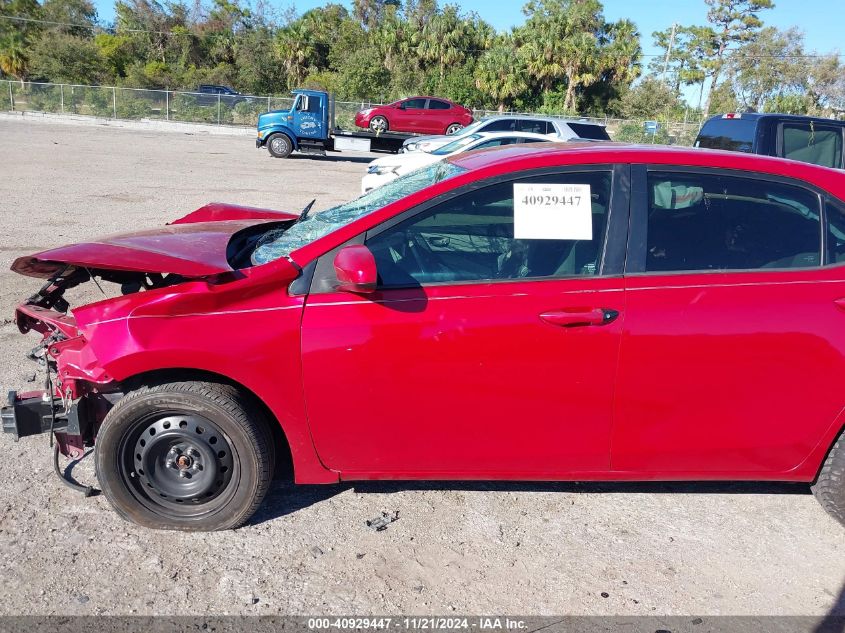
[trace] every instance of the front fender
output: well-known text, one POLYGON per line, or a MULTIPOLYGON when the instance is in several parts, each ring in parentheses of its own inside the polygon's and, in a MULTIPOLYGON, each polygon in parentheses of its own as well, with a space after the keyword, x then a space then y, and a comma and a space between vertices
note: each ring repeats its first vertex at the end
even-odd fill
POLYGON ((266 141, 272 134, 279 133, 284 133, 290 138, 293 145, 293 149, 296 150, 299 148, 298 143, 297 136, 290 127, 276 124, 265 128, 261 128, 258 130, 260 143, 262 147, 266 145, 266 141))
POLYGON ((279 422, 290 446, 297 483, 327 483, 337 481, 338 476, 319 461, 308 426, 303 393, 300 348, 300 324, 304 301, 302 297, 290 297, 286 291, 287 284, 274 274, 275 284, 246 280, 223 285, 214 291, 207 290, 198 282, 180 287, 181 293, 166 289, 124 297, 125 301, 137 301, 136 305, 120 310, 109 311, 106 304, 87 306, 76 315, 79 327, 92 349, 102 370, 121 384, 146 374, 168 370, 198 371, 219 375, 247 389, 263 402, 279 422))

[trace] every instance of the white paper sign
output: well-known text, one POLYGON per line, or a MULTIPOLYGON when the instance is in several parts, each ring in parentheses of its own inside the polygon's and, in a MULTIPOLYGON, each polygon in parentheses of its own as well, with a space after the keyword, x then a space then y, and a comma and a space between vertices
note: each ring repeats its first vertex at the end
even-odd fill
POLYGON ((592 210, 590 184, 542 184, 514 183, 514 238, 519 239, 547 239, 592 240, 592 210))

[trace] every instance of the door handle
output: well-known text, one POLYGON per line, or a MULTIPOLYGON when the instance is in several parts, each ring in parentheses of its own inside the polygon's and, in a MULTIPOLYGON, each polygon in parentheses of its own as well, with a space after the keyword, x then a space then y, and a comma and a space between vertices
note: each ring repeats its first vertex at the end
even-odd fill
POLYGON ((616 319, 620 315, 618 311, 606 308, 592 308, 594 309, 550 311, 540 314, 540 319, 550 324, 566 327, 589 326, 594 326, 607 325, 616 319))

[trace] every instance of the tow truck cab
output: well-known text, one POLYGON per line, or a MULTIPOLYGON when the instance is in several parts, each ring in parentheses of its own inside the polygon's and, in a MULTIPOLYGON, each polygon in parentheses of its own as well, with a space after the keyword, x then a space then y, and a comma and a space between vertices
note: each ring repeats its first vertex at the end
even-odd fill
POLYGON ((845 121, 805 116, 770 113, 728 113, 712 117, 704 123, 694 143, 695 147, 726 150, 780 157, 838 169, 845 168, 843 157, 843 139, 845 135, 845 121))

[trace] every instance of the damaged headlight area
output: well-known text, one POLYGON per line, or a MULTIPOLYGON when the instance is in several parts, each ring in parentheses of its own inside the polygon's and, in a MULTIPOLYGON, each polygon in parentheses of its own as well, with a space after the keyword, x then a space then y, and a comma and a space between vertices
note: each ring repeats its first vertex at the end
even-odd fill
MULTIPOLYGON (((35 332, 41 335, 40 341, 27 356, 38 368, 43 378, 43 390, 24 392, 12 391, 8 393, 6 406, 2 407, 2 430, 17 439, 43 433, 49 433, 51 447, 55 440, 54 463, 57 473, 72 487, 81 488, 66 480, 58 467, 58 453, 74 459, 81 457, 87 447, 93 446, 100 425, 113 404, 123 396, 119 386, 100 365, 93 351, 69 312, 70 306, 64 295, 65 291, 89 280, 95 280, 91 270, 67 266, 54 273, 38 291, 16 309, 15 322, 22 333, 35 332)), ((104 275, 100 279, 119 283, 123 295, 172 283, 176 279, 132 273, 120 273, 112 276, 104 275)))

